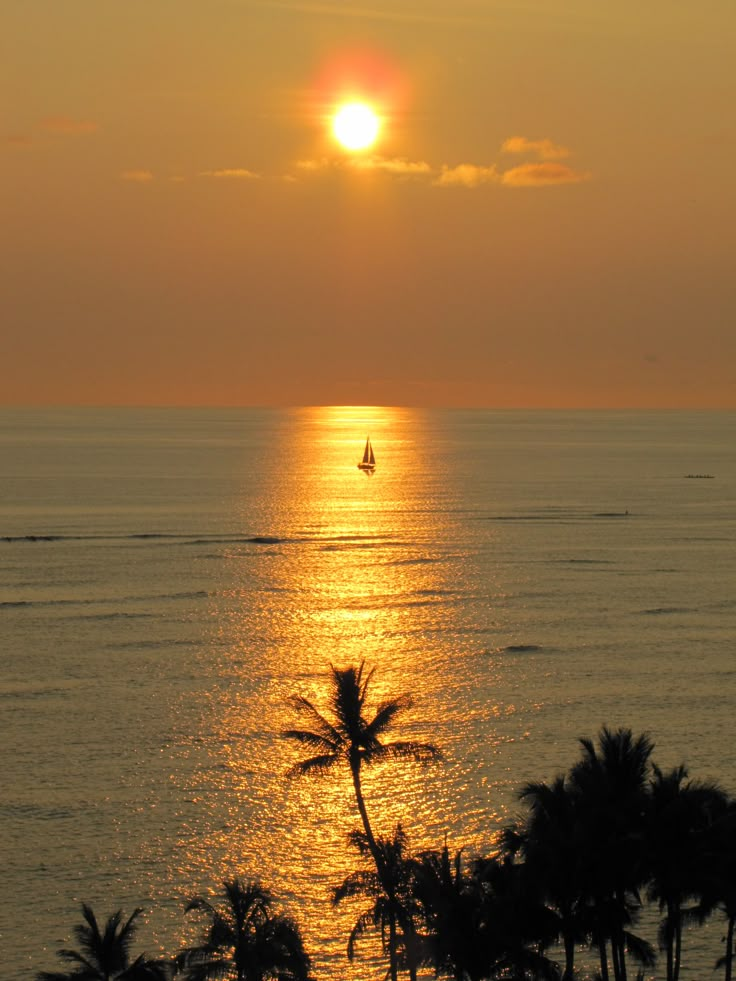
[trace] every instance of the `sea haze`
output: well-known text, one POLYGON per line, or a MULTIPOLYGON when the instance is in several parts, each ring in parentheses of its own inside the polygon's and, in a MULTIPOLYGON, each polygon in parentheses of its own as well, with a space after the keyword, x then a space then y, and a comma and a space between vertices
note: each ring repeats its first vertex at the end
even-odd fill
MULTIPOLYGON (((6 977, 24 979, 54 967, 54 950, 69 938, 83 900, 100 914, 145 907, 140 949, 174 951, 192 935, 184 902, 236 874, 261 878, 301 923, 320 980, 381 978, 384 966, 372 960, 346 964, 345 945, 357 908, 331 909, 329 891, 358 863, 345 838, 358 822, 348 778, 292 782, 284 775, 298 755, 279 733, 294 723, 286 698, 298 691, 323 706, 329 665, 375 665, 375 696, 411 692, 416 701, 396 735, 436 742, 444 761, 423 771, 407 764, 366 774, 366 797, 378 831, 388 832, 401 820, 414 847, 465 846, 468 856, 492 847, 494 833, 517 811, 516 792, 526 780, 551 778, 578 758, 577 737, 595 735, 602 724, 650 732, 661 767, 685 761, 695 777, 716 778, 736 793, 733 709, 736 614, 736 474, 734 413, 451 411, 374 408, 318 408, 286 410, 0 410, 0 749, 4 787, 0 808, 0 908, 6 977), (378 464, 373 477, 356 469, 369 434, 378 464)), ((708 976, 720 949, 697 934, 687 937, 686 964, 692 978, 708 976)))

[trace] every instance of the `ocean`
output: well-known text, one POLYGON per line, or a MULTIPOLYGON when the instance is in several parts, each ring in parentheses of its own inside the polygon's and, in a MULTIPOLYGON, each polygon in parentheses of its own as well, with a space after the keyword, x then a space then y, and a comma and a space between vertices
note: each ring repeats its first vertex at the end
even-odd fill
MULTIPOLYGON (((498 829, 518 812, 517 791, 526 781, 550 779, 578 759, 578 737, 595 736, 603 724, 650 733, 662 768, 685 761, 695 777, 716 779, 736 793, 734 721, 736 608, 736 414, 732 412, 442 411, 336 407, 275 409, 0 409, 0 720, 3 790, 0 800, 0 978, 25 980, 56 967, 54 951, 69 940, 83 900, 101 916, 142 905, 145 911, 136 950, 175 952, 200 925, 183 911, 193 894, 212 894, 226 877, 259 877, 301 924, 319 981, 382 978, 386 965, 372 957, 346 962, 347 934, 362 906, 331 907, 330 892, 359 863, 345 836, 359 824, 347 775, 294 781, 285 774, 300 754, 280 733, 296 722, 287 699, 298 692, 324 706, 329 667, 364 662, 374 670, 375 698, 409 692, 415 701, 395 736, 434 742, 444 757, 429 768, 399 763, 367 772, 364 791, 377 831, 388 833, 400 821, 415 849, 448 845, 470 856, 489 851, 498 829), (357 469, 368 434, 376 451, 377 471, 369 477, 357 469)), ((722 949, 716 937, 697 931, 686 936, 682 980, 708 978, 722 949)))

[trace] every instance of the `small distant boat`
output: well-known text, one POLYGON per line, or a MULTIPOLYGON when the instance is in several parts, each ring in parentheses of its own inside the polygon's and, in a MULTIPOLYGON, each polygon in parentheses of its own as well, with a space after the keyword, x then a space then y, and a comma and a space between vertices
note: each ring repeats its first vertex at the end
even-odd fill
POLYGON ((707 473, 690 473, 685 475, 686 479, 714 479, 714 475, 707 473))
POLYGON ((362 461, 357 465, 358 469, 368 474, 372 474, 374 472, 376 464, 373 449, 371 444, 370 437, 367 437, 366 443, 362 461))

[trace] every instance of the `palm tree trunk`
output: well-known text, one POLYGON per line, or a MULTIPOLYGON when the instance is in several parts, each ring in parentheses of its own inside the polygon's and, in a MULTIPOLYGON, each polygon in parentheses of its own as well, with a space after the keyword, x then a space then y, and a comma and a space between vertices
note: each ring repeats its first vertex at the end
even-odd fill
POLYGON ((372 855, 376 864, 377 870, 380 878, 382 878, 382 864, 380 854, 377 845, 370 823, 362 791, 360 776, 360 761, 350 758, 350 766, 356 800, 367 841, 372 855))
POLYGON ((665 929, 666 949, 666 977, 667 981, 673 981, 674 969, 674 939, 672 931, 670 916, 668 911, 665 929))
POLYGON ((611 938, 611 957, 614 977, 615 981, 623 981, 621 960, 622 958, 621 947, 617 930, 611 938))
POLYGON ((676 912, 675 929, 674 927, 675 938, 675 947, 674 962, 673 981, 678 981, 680 973, 682 946, 682 928, 679 907, 676 912))
POLYGON ((607 952, 607 947, 605 937, 600 936, 598 940, 598 944, 601 972, 601 981, 609 981, 608 961, 607 952))
MULTIPOLYGON (((367 842, 375 863, 378 878, 391 901, 394 899, 388 878, 385 872, 384 863, 371 827, 362 791, 360 776, 360 758, 350 756, 350 766, 356 800, 367 842)), ((397 953, 395 917, 392 913, 389 926, 389 956, 391 981, 397 981, 397 953)))
POLYGON ((725 981, 731 981, 732 977, 733 950, 734 934, 734 929, 736 921, 736 916, 730 916, 728 920, 728 925, 726 941, 725 968, 725 981))
POLYGON ((575 946, 574 940, 571 934, 566 933, 564 937, 565 963, 565 968, 562 981, 573 981, 574 975, 574 968, 575 946))
POLYGON ((390 971, 391 981, 397 981, 398 976, 397 961, 396 925, 395 917, 392 913, 389 923, 389 949, 390 971))

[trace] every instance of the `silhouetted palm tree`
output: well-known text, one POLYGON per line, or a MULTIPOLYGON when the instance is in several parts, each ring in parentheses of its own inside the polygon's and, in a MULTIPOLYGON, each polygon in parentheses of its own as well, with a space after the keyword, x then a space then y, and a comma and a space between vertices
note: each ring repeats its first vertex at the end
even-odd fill
MULTIPOLYGON (((382 878, 372 869, 362 869, 350 873, 339 887, 334 890, 332 898, 335 906, 347 898, 364 897, 372 901, 371 907, 360 914, 350 934, 348 944, 348 959, 354 960, 356 941, 370 928, 380 931, 383 949, 389 954, 391 976, 398 974, 399 959, 408 970, 411 978, 415 979, 420 960, 419 941, 415 924, 418 906, 412 891, 412 861, 408 853, 408 841, 406 835, 399 824, 391 838, 377 837, 376 845, 380 852, 383 871, 382 878)), ((355 831, 349 838, 364 858, 372 859, 372 853, 364 833, 355 831)))
POLYGON ((524 867, 508 858, 493 857, 475 860, 469 873, 463 869, 460 851, 452 861, 446 844, 443 850, 423 852, 414 863, 414 891, 427 932, 423 939, 427 962, 432 964, 437 975, 463 981, 560 979, 559 968, 543 954, 545 949, 557 934, 554 914, 545 906, 539 893, 524 867))
POLYGON ((558 981, 560 974, 559 967, 544 954, 557 935, 556 916, 545 904, 541 893, 534 878, 523 864, 516 863, 509 857, 493 856, 476 860, 473 867, 473 876, 480 885, 483 897, 483 914, 481 922, 481 934, 477 942, 486 963, 484 978, 515 981, 558 981))
POLYGON ((311 728, 286 730, 283 735, 313 749, 316 754, 292 766, 290 775, 322 774, 340 765, 347 765, 351 775, 357 804, 366 837, 372 854, 376 857, 376 844, 362 792, 361 768, 393 759, 410 759, 421 762, 435 761, 441 755, 433 745, 415 742, 381 742, 386 732, 399 714, 411 706, 411 697, 403 695, 381 702, 370 719, 365 715, 368 692, 375 668, 365 673, 365 661, 342 670, 331 666, 330 706, 332 718, 324 715, 305 697, 297 695, 290 699, 292 706, 306 718, 311 728))
POLYGON ((650 880, 648 891, 649 898, 658 902, 665 915, 660 928, 660 947, 666 951, 666 981, 678 981, 680 975, 683 919, 689 918, 683 903, 701 896, 705 887, 704 872, 712 845, 712 824, 726 810, 727 796, 716 784, 689 780, 686 767, 681 765, 664 774, 655 764, 649 799, 649 828, 647 838, 647 869, 650 880))
POLYGON ((602 981, 608 981, 607 941, 611 943, 611 960, 615 981, 627 981, 626 952, 645 965, 654 961, 654 950, 626 928, 633 923, 641 904, 638 892, 645 880, 645 819, 647 807, 648 777, 653 744, 646 734, 634 738, 630 729, 609 730, 605 726, 599 734, 597 750, 591 739, 581 739, 582 759, 569 771, 569 786, 578 799, 580 844, 585 877, 584 892, 592 898, 594 918, 590 926, 593 939, 599 950, 602 981))
POLYGON ((576 945, 587 941, 589 937, 589 910, 586 902, 584 869, 580 838, 580 820, 577 794, 570 788, 564 776, 558 776, 550 786, 540 781, 525 784, 518 796, 528 807, 527 817, 505 830, 502 840, 503 849, 510 854, 522 854, 527 872, 555 914, 557 940, 562 942, 565 953, 565 968, 562 981, 573 981, 576 945))
POLYGON ((210 921, 204 943, 184 951, 177 961, 189 981, 205 981, 216 978, 237 981, 265 981, 270 978, 279 981, 309 981, 310 959, 305 951, 298 927, 292 919, 272 911, 273 900, 269 891, 256 882, 241 882, 238 878, 224 882, 224 904, 218 908, 202 897, 194 897, 185 909, 203 912, 210 921))
POLYGON ((73 966, 69 971, 55 972, 40 972, 37 976, 37 981, 164 981, 169 975, 168 965, 164 962, 151 960, 142 955, 131 961, 130 949, 137 929, 136 920, 143 911, 139 908, 135 909, 131 916, 123 922, 122 909, 111 915, 101 930, 91 906, 82 904, 82 913, 85 922, 76 926, 74 930, 79 949, 59 949, 57 956, 73 966))
POLYGON ((426 931, 424 938, 427 962, 433 966, 437 976, 451 977, 457 981, 479 981, 484 977, 485 960, 478 945, 483 929, 484 913, 483 892, 478 880, 469 875, 463 867, 461 850, 451 859, 447 844, 439 851, 429 850, 422 853, 414 860, 413 879, 413 890, 426 931))
MULTIPOLYGON (((305 696, 294 696, 290 701, 294 708, 304 716, 311 728, 286 730, 283 735, 309 748, 315 754, 291 767, 290 775, 323 774, 343 764, 349 769, 366 842, 374 861, 379 879, 387 895, 391 887, 390 874, 370 822, 362 790, 361 768, 396 759, 408 759, 424 763, 438 759, 440 754, 434 745, 411 741, 382 742, 385 734, 400 713, 412 705, 411 697, 404 695, 381 701, 370 718, 366 714, 369 689, 375 668, 366 673, 362 663, 342 670, 331 665, 330 716, 323 715, 305 696)), ((395 981, 395 957, 391 957, 392 977, 395 981)))
POLYGON ((710 827, 708 851, 705 867, 704 883, 697 917, 702 921, 715 912, 720 911, 726 918, 725 954, 717 960, 716 968, 724 968, 724 981, 733 981, 734 944, 736 927, 736 800, 728 798, 725 810, 710 827))

